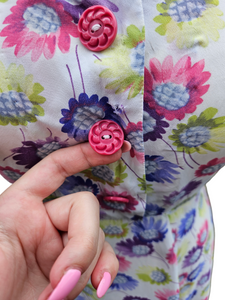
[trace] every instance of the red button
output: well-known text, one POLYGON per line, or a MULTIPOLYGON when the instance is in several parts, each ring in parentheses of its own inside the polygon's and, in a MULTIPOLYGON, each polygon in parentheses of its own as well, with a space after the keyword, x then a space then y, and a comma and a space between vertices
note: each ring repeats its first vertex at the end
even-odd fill
POLYGON ((109 9, 105 7, 100 5, 95 5, 97 6, 92 6, 85 10, 81 16, 78 23, 78 31, 80 40, 83 45, 88 49, 92 51, 103 51, 111 45, 115 39, 117 32, 117 22, 115 17, 113 13, 109 9))
POLYGON ((109 120, 102 120, 97 122, 92 126, 92 127, 89 133, 89 142, 92 148, 98 153, 104 155, 110 155, 114 153, 119 150, 122 146, 124 141, 124 134, 122 129, 116 122, 109 120))
POLYGON ((127 198, 115 196, 108 196, 103 198, 105 199, 103 200, 108 201, 114 201, 128 203, 129 201, 127 198))

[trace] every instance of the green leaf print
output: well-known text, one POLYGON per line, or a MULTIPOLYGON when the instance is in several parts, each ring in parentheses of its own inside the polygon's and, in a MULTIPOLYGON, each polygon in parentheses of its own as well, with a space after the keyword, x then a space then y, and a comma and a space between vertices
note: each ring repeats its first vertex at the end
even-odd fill
POLYGON ((218 30, 225 28, 225 23, 221 17, 224 13, 216 7, 220 4, 218 0, 204 0, 204 2, 199 3, 188 0, 166 0, 155 6, 160 14, 153 19, 155 22, 161 24, 154 30, 162 36, 166 36, 168 43, 175 42, 177 47, 181 49, 186 47, 190 48, 198 44, 203 47, 207 47, 209 43, 209 38, 213 40, 213 41, 217 41, 220 37, 218 30), (193 8, 184 12, 180 11, 178 6, 182 5, 182 3, 184 7, 189 5, 193 8), (198 5, 197 9, 194 8, 198 5))
POLYGON ((145 175, 143 175, 143 179, 139 178, 138 177, 138 181, 141 183, 139 184, 138 185, 142 191, 145 191, 147 193, 152 193, 153 191, 152 184, 147 184, 146 180, 145 175))
POLYGON ((37 121, 37 116, 44 116, 44 109, 39 105, 44 103, 46 100, 43 96, 39 95, 44 89, 41 84, 37 83, 33 83, 33 76, 29 75, 25 76, 25 71, 22 65, 17 66, 16 64, 11 63, 7 70, 1 61, 0 64, 0 125, 5 126, 9 124, 9 123, 14 126, 23 125, 25 126, 29 123, 33 123, 37 121))
POLYGON ((168 136, 170 140, 174 141, 173 145, 177 147, 177 151, 183 152, 183 151, 190 154, 196 152, 203 154, 208 153, 205 150, 216 152, 220 150, 220 148, 224 148, 224 146, 219 144, 225 143, 225 117, 213 118, 218 111, 216 108, 210 107, 201 113, 199 117, 195 115, 190 117, 187 124, 181 123, 177 125, 177 129, 172 130, 173 135, 168 136))
POLYGON ((103 66, 108 66, 98 75, 102 78, 107 79, 115 79, 106 83, 105 88, 115 90, 115 94, 125 93, 129 90, 127 98, 130 99, 136 97, 140 92, 143 93, 144 79, 144 53, 145 45, 144 41, 145 37, 145 31, 144 26, 141 31, 134 25, 130 25, 127 29, 127 35, 119 35, 115 41, 114 46, 104 51, 105 57, 100 60, 97 60, 94 62, 103 66))

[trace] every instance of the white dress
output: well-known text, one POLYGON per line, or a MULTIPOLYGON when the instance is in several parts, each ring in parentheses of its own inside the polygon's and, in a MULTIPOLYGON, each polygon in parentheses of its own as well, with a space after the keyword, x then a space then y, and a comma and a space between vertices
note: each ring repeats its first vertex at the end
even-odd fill
MULTIPOLYGON (((46 202, 63 195, 86 190, 94 193, 99 200, 101 207, 101 225, 120 262, 119 273, 103 299, 144 300, 205 300, 209 297, 214 243, 214 230, 211 209, 205 186, 210 179, 225 163, 225 52, 224 48, 225 40, 225 2, 216 0, 113 0, 0 0, 0 173, 12 183, 44 157, 60 148, 87 141, 90 129, 97 121, 106 119, 116 121, 124 131, 125 137, 132 145, 131 151, 124 154, 119 162, 89 169, 68 178, 64 183, 46 202), (106 6, 115 16, 118 26, 116 38, 110 47, 100 52, 89 50, 79 41, 77 26, 80 17, 85 10, 94 5, 106 6), (107 201, 107 196, 124 197, 128 202, 107 201)), ((79 296, 78 300, 98 298, 90 283, 79 296)))

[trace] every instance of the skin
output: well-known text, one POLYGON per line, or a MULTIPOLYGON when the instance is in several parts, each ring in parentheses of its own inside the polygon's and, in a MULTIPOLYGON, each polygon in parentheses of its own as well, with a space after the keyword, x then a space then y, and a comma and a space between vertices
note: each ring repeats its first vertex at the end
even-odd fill
POLYGON ((118 262, 112 248, 104 239, 104 234, 99 225, 99 202, 92 193, 84 192, 69 195, 43 204, 42 200, 53 192, 64 182, 65 178, 93 166, 107 164, 117 161, 122 153, 130 150, 129 142, 125 142, 122 148, 114 154, 109 156, 103 156, 98 154, 86 143, 67 148, 61 149, 49 155, 26 173, 0 196, 0 288, 1 292, 0 299, 9 300, 46 300, 57 285, 62 277, 68 269, 77 269, 81 271, 82 275, 77 285, 67 298, 72 300, 83 290, 90 277, 94 288, 97 288, 105 272, 109 272, 114 280, 118 270, 118 262))

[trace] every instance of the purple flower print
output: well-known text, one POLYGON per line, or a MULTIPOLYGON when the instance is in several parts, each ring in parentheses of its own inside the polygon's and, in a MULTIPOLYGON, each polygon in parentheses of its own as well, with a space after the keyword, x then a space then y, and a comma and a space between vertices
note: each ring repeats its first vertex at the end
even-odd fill
POLYGON ((203 248, 200 246, 196 246, 198 247, 191 248, 193 249, 188 252, 188 255, 186 255, 184 260, 183 263, 182 267, 184 268, 194 264, 199 260, 202 254, 203 248))
POLYGON ((198 282, 198 285, 201 285, 199 286, 203 285, 208 281, 209 281, 211 273, 210 269, 206 274, 202 275, 198 282))
POLYGON ((148 140, 155 141, 158 139, 162 139, 162 134, 166 133, 165 129, 163 128, 167 128, 170 126, 169 125, 166 121, 162 120, 164 119, 164 116, 160 116, 154 109, 151 109, 147 103, 148 102, 144 102, 143 121, 143 128, 144 142, 146 142, 148 140))
POLYGON ((177 191, 172 192, 169 196, 164 196, 164 202, 171 205, 179 202, 185 197, 186 197, 193 191, 200 186, 202 182, 200 181, 191 181, 180 191, 179 192, 177 191))
POLYGON ((64 148, 68 146, 68 145, 67 141, 63 141, 58 137, 52 137, 52 133, 50 131, 50 136, 45 139, 47 140, 38 140, 34 142, 32 141, 23 141, 22 144, 23 146, 12 149, 11 150, 13 154, 11 155, 13 159, 14 160, 15 160, 17 165, 23 165, 28 169, 32 168, 33 166, 45 157, 51 153, 61 148, 64 148))
POLYGON ((74 138, 78 142, 83 142, 88 140, 88 134, 92 126, 97 122, 104 119, 112 120, 118 123, 122 127, 125 125, 121 118, 115 113, 113 108, 108 102, 108 97, 103 97, 99 100, 98 95, 93 95, 89 98, 87 94, 81 93, 78 100, 71 98, 69 101, 69 109, 62 109, 62 114, 64 116, 60 119, 60 123, 65 125, 61 128, 62 132, 67 133, 70 138, 74 138))
POLYGON ((136 237, 132 238, 134 239, 126 239, 126 241, 122 241, 118 243, 117 244, 116 249, 121 253, 126 256, 133 257, 138 257, 147 256, 151 254, 154 251, 153 246, 151 243, 146 243, 142 241, 136 237))
POLYGON ((79 176, 69 176, 71 177, 67 177, 63 184, 59 187, 59 192, 60 192, 64 195, 66 195, 83 191, 88 191, 96 195, 98 194, 99 190, 97 185, 92 183, 93 182, 89 179, 85 180, 79 176))
POLYGON ((127 297, 123 298, 123 300, 149 300, 151 299, 145 298, 134 296, 125 296, 127 297))
POLYGON ((83 12, 88 8, 95 5, 100 5, 104 6, 108 8, 112 11, 114 12, 118 12, 120 10, 119 9, 115 4, 108 0, 56 0, 56 2, 59 2, 63 4, 64 10, 70 14, 72 16, 75 23, 78 24, 79 19, 83 12))

